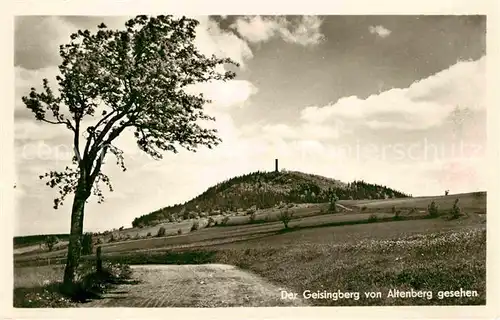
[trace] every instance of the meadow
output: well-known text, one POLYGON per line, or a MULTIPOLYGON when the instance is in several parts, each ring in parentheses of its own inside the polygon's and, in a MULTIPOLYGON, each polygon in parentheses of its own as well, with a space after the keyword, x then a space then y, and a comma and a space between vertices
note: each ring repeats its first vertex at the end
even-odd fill
MULTIPOLYGON (((291 221, 289 230, 285 230, 282 223, 269 218, 272 212, 256 212, 257 223, 249 223, 246 216, 234 216, 232 224, 206 228, 184 234, 108 243, 102 245, 104 257, 108 262, 130 264, 185 264, 218 263, 230 264, 255 273, 277 285, 285 285, 300 293, 305 290, 318 291, 361 291, 362 298, 357 301, 350 299, 327 299, 311 300, 312 305, 436 305, 485 304, 486 264, 486 193, 476 193, 441 197, 354 201, 346 200, 338 202, 349 209, 335 214, 324 213, 324 205, 311 205, 298 208, 296 219, 291 221), (431 290, 435 296, 430 300, 423 298, 387 298, 387 292, 392 289, 405 290, 431 290), (478 291, 478 297, 438 299, 438 291, 461 289, 478 291), (450 219, 449 212, 456 198, 460 199, 459 203, 464 214, 459 219, 450 219), (426 212, 427 206, 434 199, 440 208, 439 217, 429 218, 426 212), (382 298, 369 299, 363 298, 363 292, 382 292, 382 298), (400 218, 394 219, 393 207, 400 212, 400 218), (265 220, 259 219, 259 215, 269 217, 265 220)), ((64 250, 15 255, 15 283, 17 288, 39 287, 41 278, 51 282, 58 280, 60 264, 64 262, 64 250)), ((86 256, 83 260, 92 261, 94 256, 86 256)), ((171 223, 172 231, 179 223, 171 223)))

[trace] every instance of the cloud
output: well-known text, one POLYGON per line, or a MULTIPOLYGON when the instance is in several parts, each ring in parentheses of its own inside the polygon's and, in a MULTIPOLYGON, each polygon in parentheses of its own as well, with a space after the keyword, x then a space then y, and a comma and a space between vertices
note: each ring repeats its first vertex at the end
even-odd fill
POLYGON ((382 38, 385 38, 389 36, 392 32, 392 31, 388 29, 381 25, 376 25, 378 26, 371 26, 369 27, 369 31, 371 34, 375 34, 382 38))
POLYGON ((201 53, 210 56, 213 54, 224 57, 230 58, 244 67, 247 60, 253 58, 253 54, 247 43, 232 32, 230 31, 222 30, 217 22, 205 16, 206 17, 195 17, 200 23, 196 29, 196 35, 195 44, 201 53))
POLYGON ((220 110, 235 107, 242 107, 251 96, 257 93, 258 89, 251 82, 244 80, 231 80, 226 82, 222 81, 214 81, 207 83, 196 84, 190 87, 186 88, 186 91, 195 94, 203 93, 204 97, 212 101, 207 108, 220 110))
POLYGON ((21 99, 22 96, 27 96, 30 92, 30 88, 34 87, 35 89, 39 90, 43 89, 42 82, 44 78, 48 79, 50 85, 56 85, 56 75, 60 73, 56 66, 50 66, 34 70, 20 66, 15 66, 14 70, 15 74, 15 108, 14 110, 16 119, 27 119, 31 120, 34 118, 33 114, 24 104, 21 99))
POLYGON ((475 61, 460 61, 449 68, 424 79, 417 81, 407 88, 395 88, 378 94, 372 95, 364 99, 355 96, 343 97, 336 102, 322 107, 312 106, 305 108, 301 111, 301 120, 313 123, 327 123, 333 119, 348 121, 352 124, 358 123, 373 129, 381 129, 388 128, 406 130, 423 130, 443 124, 457 106, 466 107, 472 110, 485 110, 485 57, 475 61))
POLYGON ((319 17, 315 16, 303 16, 297 26, 292 27, 290 22, 286 24, 288 28, 284 28, 280 29, 283 39, 288 42, 295 43, 305 46, 312 45, 316 45, 324 40, 324 35, 320 31, 322 21, 319 17))
POLYGON ((256 125, 246 130, 246 134, 251 135, 257 135, 262 134, 266 136, 269 141, 282 140, 292 141, 309 140, 314 140, 323 141, 334 140, 338 138, 341 130, 341 124, 336 125, 331 123, 326 125, 305 122, 296 126, 280 123, 272 124, 256 125))
POLYGON ((74 30, 72 25, 59 17, 53 16, 46 17, 30 16, 22 17, 15 17, 15 65, 20 65, 29 69, 37 69, 59 64, 60 60, 58 53, 59 45, 69 40, 69 36, 74 30))
POLYGON ((304 46, 315 45, 324 40, 324 36, 320 30, 323 21, 318 16, 301 16, 298 21, 292 22, 285 17, 277 16, 245 16, 237 19, 230 27, 238 32, 243 38, 252 43, 256 43, 269 41, 273 37, 278 36, 286 42, 299 44, 304 46))
POLYGON ((275 35, 280 26, 279 22, 274 19, 266 18, 261 16, 257 16, 251 17, 245 16, 237 19, 231 26, 231 28, 235 29, 243 38, 250 42, 255 43, 268 41, 272 37, 275 35))

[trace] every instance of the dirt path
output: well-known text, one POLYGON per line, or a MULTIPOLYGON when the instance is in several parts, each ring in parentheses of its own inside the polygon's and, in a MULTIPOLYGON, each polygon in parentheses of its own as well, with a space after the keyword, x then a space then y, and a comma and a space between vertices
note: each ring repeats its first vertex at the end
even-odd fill
POLYGON ((336 204, 336 206, 337 206, 348 211, 353 211, 353 209, 347 207, 341 204, 336 204))
POLYGON ((229 265, 217 264, 208 264, 204 265, 154 265, 132 266, 133 273, 132 277, 141 283, 120 285, 104 295, 104 299, 91 301, 82 305, 82 307, 147 307, 151 308, 158 307, 238 307, 303 306, 307 304, 301 300, 281 300, 281 288, 271 284, 258 276, 229 265))

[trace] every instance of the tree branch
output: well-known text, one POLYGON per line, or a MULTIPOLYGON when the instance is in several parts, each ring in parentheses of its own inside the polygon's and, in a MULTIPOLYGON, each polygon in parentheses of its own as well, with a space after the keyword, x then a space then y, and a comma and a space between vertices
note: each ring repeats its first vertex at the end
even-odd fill
POLYGON ((75 153, 79 166, 81 166, 82 162, 82 158, 80 152, 79 142, 80 128, 80 119, 76 120, 75 121, 75 126, 74 133, 75 131, 74 138, 74 149, 75 153))
POLYGON ((105 116, 94 126, 92 126, 96 129, 102 124, 110 117, 115 113, 117 112, 117 109, 114 109, 113 111, 109 113, 105 116))
POLYGON ((90 184, 93 184, 100 171, 102 164, 103 161, 107 152, 107 146, 104 146, 104 147, 101 152, 101 155, 95 160, 97 161, 93 171, 92 170, 89 176, 89 180, 90 184))
POLYGON ((40 119, 38 119, 38 120, 51 124, 63 124, 67 126, 67 127, 73 131, 75 131, 75 127, 71 124, 70 120, 63 121, 57 120, 59 121, 54 121, 48 120, 44 118, 40 119))

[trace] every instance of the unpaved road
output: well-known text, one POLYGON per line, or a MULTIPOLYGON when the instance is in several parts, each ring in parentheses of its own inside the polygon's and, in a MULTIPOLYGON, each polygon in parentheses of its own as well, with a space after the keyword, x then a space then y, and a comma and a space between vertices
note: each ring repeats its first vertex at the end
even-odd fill
POLYGON ((347 207, 341 204, 337 204, 339 203, 335 204, 337 206, 348 211, 353 211, 353 209, 347 207))
POLYGON ((139 284, 128 284, 120 285, 105 294, 103 299, 93 301, 80 305, 84 307, 147 307, 151 308, 158 307, 260 307, 283 306, 303 306, 307 304, 302 300, 281 300, 281 289, 286 290, 270 283, 258 276, 229 265, 217 264, 207 264, 205 265, 150 265, 132 266, 134 280, 138 280, 139 284))

